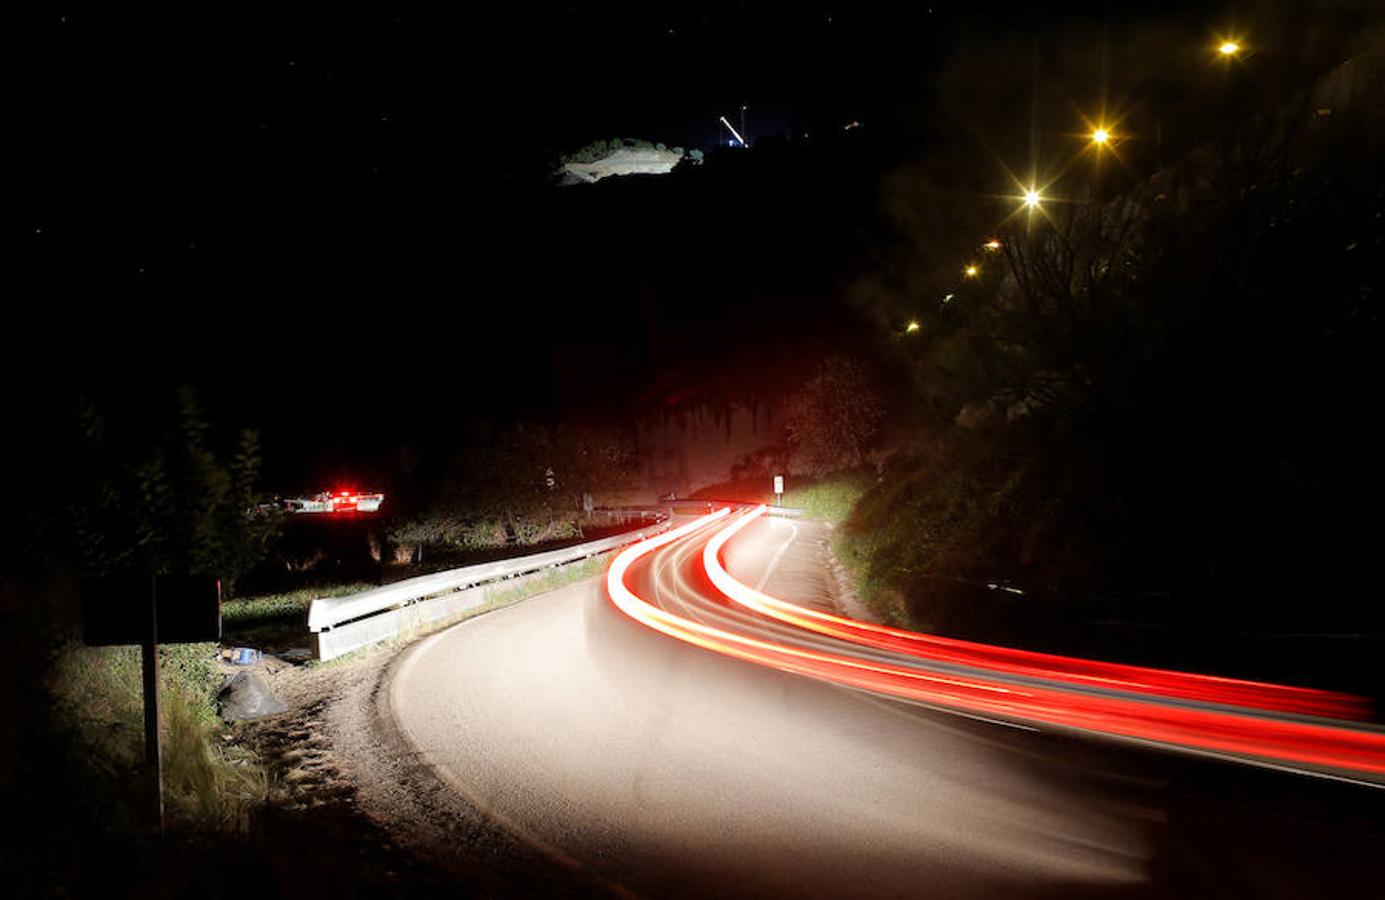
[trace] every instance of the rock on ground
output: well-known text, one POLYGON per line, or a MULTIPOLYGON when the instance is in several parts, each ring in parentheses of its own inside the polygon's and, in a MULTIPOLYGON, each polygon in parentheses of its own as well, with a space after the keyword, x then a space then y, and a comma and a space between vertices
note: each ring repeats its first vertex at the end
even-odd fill
POLYGON ((243 672, 232 677, 218 696, 220 714, 224 721, 231 722, 259 719, 287 711, 287 705, 277 698, 256 674, 243 672))

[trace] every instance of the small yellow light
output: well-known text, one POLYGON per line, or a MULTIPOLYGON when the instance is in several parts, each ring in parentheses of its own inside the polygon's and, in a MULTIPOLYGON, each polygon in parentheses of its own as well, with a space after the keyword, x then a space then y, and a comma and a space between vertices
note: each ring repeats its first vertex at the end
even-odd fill
POLYGON ((1104 145, 1110 140, 1110 134, 1108 130, 1104 128, 1098 128, 1093 131, 1092 136, 1093 142, 1099 145, 1104 145))
POLYGON ((966 277, 976 277, 979 272, 979 267, 974 264, 969 264, 964 269, 964 273, 966 277))
POLYGON ((1038 191, 1031 188, 1024 191, 1024 206, 1031 209, 1037 208, 1041 202, 1041 198, 1038 191))
POLYGON ((1000 241, 996 239, 990 239, 981 246, 989 252, 998 252, 1002 246, 1000 241))
POLYGON ((906 333, 914 333, 919 331, 921 326, 917 321, 910 321, 906 326, 906 333))
POLYGON ((1231 56, 1237 54, 1241 48, 1238 42, 1232 40, 1228 40, 1221 43, 1218 48, 1218 52, 1224 56, 1231 56))

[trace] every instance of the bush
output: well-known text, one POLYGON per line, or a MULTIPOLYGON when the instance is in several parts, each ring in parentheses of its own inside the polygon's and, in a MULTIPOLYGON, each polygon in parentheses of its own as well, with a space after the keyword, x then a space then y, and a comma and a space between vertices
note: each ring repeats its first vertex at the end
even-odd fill
POLYGON ((509 523, 517 544, 521 546, 531 546, 537 544, 581 536, 580 527, 571 515, 555 515, 547 510, 533 515, 512 517, 509 523))
POLYGON ((235 582, 267 556, 269 543, 277 536, 282 519, 276 514, 259 512, 266 498, 257 489, 261 462, 258 433, 242 431, 229 457, 215 453, 211 427, 193 391, 185 387, 178 392, 176 413, 164 431, 144 429, 118 440, 119 429, 88 402, 77 410, 78 470, 68 489, 73 493, 65 503, 53 504, 56 514, 57 555, 66 556, 81 570, 97 573, 212 573, 221 579, 223 592, 233 594, 235 582))
POLYGON ((821 364, 815 374, 794 398, 792 415, 787 427, 788 437, 798 468, 816 476, 861 466, 884 418, 884 408, 871 385, 864 366, 858 361, 843 357, 830 357, 821 364))
POLYGON ((498 519, 483 519, 466 525, 461 529, 462 537, 459 545, 466 549, 492 549, 506 546, 508 542, 508 535, 504 524, 498 519))

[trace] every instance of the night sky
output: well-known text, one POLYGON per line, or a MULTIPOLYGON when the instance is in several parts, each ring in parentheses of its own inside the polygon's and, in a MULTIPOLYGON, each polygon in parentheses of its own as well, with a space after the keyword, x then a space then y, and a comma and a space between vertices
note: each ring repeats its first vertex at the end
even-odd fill
MULTIPOLYGON (((724 216, 703 206, 681 223, 652 203, 635 213, 585 209, 586 199, 555 198, 546 181, 555 153, 619 134, 710 151, 717 140, 716 115, 746 113, 752 138, 863 116, 931 40, 927 7, 865 15, 809 5, 710 4, 661 16, 644 5, 567 3, 510 12, 359 10, 313 13, 246 7, 132 13, 108 8, 42 8, 25 24, 18 97, 22 285, 10 332, 48 356, 30 399, 85 394, 139 410, 186 381, 232 419, 307 442, 299 423, 336 435, 374 431, 352 425, 364 421, 407 433, 431 419, 563 413, 568 406, 592 407, 613 384, 625 395, 669 354, 650 342, 679 339, 664 307, 695 302, 690 290, 657 291, 642 257, 619 244, 572 249, 592 218, 610 215, 617 231, 644 214, 678 248, 724 216)), ((735 273, 705 257, 703 302, 736 306, 721 284, 735 273)), ((33 363, 12 356, 7 364, 25 373, 33 363)), ((738 320, 719 334, 749 327, 738 320)))
MULTIPOLYGON (((263 428, 273 453, 373 453, 480 418, 585 417, 614 413, 712 373, 752 372, 777 391, 762 354, 797 360, 870 343, 867 325, 840 300, 872 250, 871 230, 890 205, 881 178, 920 149, 947 143, 937 119, 964 91, 939 99, 938 71, 977 47, 982 77, 963 79, 1003 112, 1026 103, 1004 41, 1069 21, 1119 29, 1139 12, 1108 4, 988 4, 984 10, 947 3, 702 3, 664 11, 648 5, 571 2, 496 9, 369 9, 363 4, 314 13, 253 4, 139 12, 52 4, 28 11, 19 28, 11 118, 19 185, 6 367, 21 415, 60 423, 74 394, 92 396, 135 420, 162 405, 176 383, 195 384, 219 421, 263 428), (759 162, 715 161, 681 177, 563 192, 547 184, 556 153, 616 135, 711 151, 720 113, 738 122, 741 104, 759 162), (812 131, 834 133, 852 119, 867 123, 860 145, 791 153, 812 131)), ((1023 145, 1025 132, 999 121, 996 146, 1023 145)), ((1211 17, 1191 12, 1180 24, 1201 41, 1211 17)))

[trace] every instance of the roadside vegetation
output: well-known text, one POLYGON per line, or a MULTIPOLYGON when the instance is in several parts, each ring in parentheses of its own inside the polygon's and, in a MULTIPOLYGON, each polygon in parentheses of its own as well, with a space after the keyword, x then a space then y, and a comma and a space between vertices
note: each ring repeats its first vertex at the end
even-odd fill
MULTIPOLYGON (((1098 619, 1212 633, 1255 627, 1267 631, 1370 630, 1385 619, 1361 620, 1358 586, 1370 582, 1371 538, 1382 497, 1378 468, 1385 451, 1371 416, 1382 371, 1382 230, 1379 205, 1385 179, 1380 60, 1351 69, 1356 98, 1322 115, 1309 80, 1258 97, 1245 90, 1227 97, 1237 111, 1207 143, 1150 175, 1121 172, 1082 202, 1052 203, 940 255, 961 222, 901 220, 899 276, 861 285, 860 302, 896 327, 892 363, 913 387, 906 416, 914 425, 875 486, 846 519, 841 556, 859 577, 862 596, 905 624, 930 627, 967 620, 966 592, 939 589, 954 584, 1015 586, 1044 623, 1098 619), (976 271, 963 276, 959 260, 976 259, 976 271)), ((947 190, 914 173, 914 190, 934 209, 948 209, 947 190)))
POLYGON ((885 405, 866 365, 857 358, 835 355, 823 358, 787 400, 785 417, 771 440, 732 465, 728 481, 699 488, 690 495, 692 499, 731 500, 750 503, 773 502, 772 484, 775 475, 787 476, 783 505, 806 509, 810 517, 835 523, 843 520, 856 501, 875 483, 882 460, 881 449, 885 405))
MULTIPOLYGON (((33 568, 97 574, 212 572, 222 578, 224 643, 263 646, 302 644, 307 608, 314 598, 365 590, 371 554, 375 570, 403 556, 409 568, 449 553, 503 555, 582 536, 602 527, 584 514, 594 494, 625 489, 637 468, 629 443, 619 431, 522 427, 483 429, 465 449, 418 481, 416 492, 394 492, 394 519, 324 530, 317 565, 285 566, 284 520, 259 485, 260 451, 256 434, 213 431, 194 392, 180 389, 169 406, 151 402, 144 422, 110 421, 96 403, 79 403, 68 439, 60 442, 74 476, 29 514, 29 563, 33 568), (278 584, 300 586, 285 590, 261 590, 278 584)), ((61 617, 41 622, 48 639, 32 692, 44 722, 33 738, 46 749, 29 751, 38 784, 64 796, 74 831, 136 841, 148 819, 144 777, 142 681, 139 647, 88 648, 79 644, 76 621, 61 617)), ((167 824, 175 835, 254 831, 257 817, 269 814, 276 775, 243 738, 244 725, 226 725, 218 716, 217 695, 225 682, 217 644, 164 645, 160 650, 161 722, 167 824)), ((602 560, 593 560, 534 576, 496 591, 487 610, 598 573, 602 560)), ((53 602, 46 606, 75 613, 75 604, 53 602)), ((311 530, 298 529, 299 544, 316 537, 311 530)))
POLYGON ((877 478, 874 470, 851 470, 831 475, 807 484, 790 486, 783 495, 783 506, 803 509, 807 517, 835 524, 840 523, 848 517, 859 500, 875 486, 877 478))
POLYGON ((374 586, 363 581, 301 589, 287 592, 235 598, 222 602, 223 640, 234 643, 253 643, 268 637, 295 635, 301 637, 305 629, 307 613, 313 599, 347 595, 368 589, 374 586))
MULTIPOLYGON (((361 557, 345 566, 329 552, 318 565, 286 568, 281 545, 285 522, 259 487, 260 453, 255 433, 214 433, 194 393, 182 389, 166 411, 152 405, 148 423, 109 422, 95 403, 80 403, 67 446, 75 475, 33 519, 31 565, 94 574, 215 572, 223 581, 223 643, 296 646, 304 641, 306 610, 313 599, 368 589, 361 563, 401 546, 407 567, 451 553, 503 555, 582 536, 602 527, 584 515, 593 494, 627 488, 635 468, 632 450, 618 431, 534 428, 489 429, 421 483, 416 494, 394 494, 396 516, 376 526, 330 529, 321 540, 361 557), (239 588, 281 583, 311 586, 244 594, 239 588)), ((145 787, 141 661, 138 646, 86 648, 75 637, 76 621, 43 622, 50 639, 33 696, 42 698, 41 753, 33 752, 36 785, 63 796, 73 832, 137 841, 149 816, 145 787)), ((171 834, 254 833, 277 791, 274 765, 258 757, 243 725, 226 725, 218 716, 217 695, 225 683, 217 644, 164 645, 160 650, 161 712, 166 820, 171 834)), ((603 560, 589 560, 498 588, 483 612, 600 572, 603 560)), ((75 613, 75 604, 46 604, 75 613)))
MULTIPOLYGON (((132 823, 148 822, 148 802, 145 794, 141 654, 139 647, 87 647, 69 643, 59 649, 50 684, 53 700, 53 726, 64 750, 63 769, 67 782, 84 801, 83 807, 105 828, 126 832, 132 823)), ((160 649, 161 704, 166 814, 170 829, 196 832, 245 830, 270 793, 270 776, 255 756, 224 739, 230 731, 217 717, 215 697, 224 680, 215 663, 218 645, 207 643, 166 646, 160 649)))
POLYGON ((485 553, 525 552, 523 548, 584 538, 591 525, 585 509, 601 498, 620 494, 638 484, 638 459, 631 435, 617 428, 519 425, 476 428, 465 448, 446 461, 430 478, 421 479, 410 495, 399 497, 386 532, 397 563, 423 563, 436 554, 485 558, 485 553))
POLYGON ((258 432, 248 429, 233 435, 215 434, 196 394, 190 387, 177 390, 171 411, 157 406, 149 413, 159 419, 153 425, 108 420, 97 404, 80 400, 74 415, 74 434, 59 446, 71 447, 71 480, 54 489, 52 501, 32 517, 30 551, 37 562, 71 566, 88 574, 142 573, 161 574, 216 573, 224 595, 234 596, 237 581, 267 558, 269 546, 281 531, 281 516, 258 509, 266 498, 259 489, 261 458, 258 432))
MULTIPOLYGON (((55 489, 48 505, 30 514, 30 565, 95 575, 217 573, 225 595, 233 597, 239 580, 264 560, 281 524, 276 516, 259 513, 259 437, 250 430, 231 436, 214 433, 193 391, 178 390, 169 410, 152 403, 146 423, 111 422, 94 402, 79 403, 70 440, 55 442, 70 454, 72 478, 55 489)), ((47 641, 43 671, 34 673, 34 692, 46 698, 40 731, 48 751, 35 761, 51 791, 66 794, 74 832, 88 829, 129 836, 137 834, 150 815, 144 790, 142 677, 139 647, 84 647, 76 636, 79 624, 65 616, 76 608, 45 597, 54 612, 38 623, 47 641)), ((269 795, 270 777, 252 753, 237 747, 231 730, 217 717, 216 696, 223 683, 214 642, 160 647, 161 721, 166 809, 170 829, 183 832, 244 831, 269 795)), ((227 603, 231 623, 247 624, 289 614, 292 598, 227 603)))

